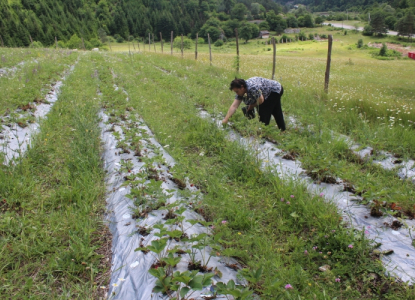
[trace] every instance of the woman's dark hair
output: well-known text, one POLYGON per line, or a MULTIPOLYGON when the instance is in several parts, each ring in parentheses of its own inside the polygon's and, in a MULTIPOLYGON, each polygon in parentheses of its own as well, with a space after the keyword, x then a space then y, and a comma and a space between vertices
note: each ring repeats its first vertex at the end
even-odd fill
POLYGON ((229 90, 230 88, 231 92, 234 88, 238 88, 245 87, 246 89, 246 81, 244 79, 240 79, 236 78, 231 82, 229 90))

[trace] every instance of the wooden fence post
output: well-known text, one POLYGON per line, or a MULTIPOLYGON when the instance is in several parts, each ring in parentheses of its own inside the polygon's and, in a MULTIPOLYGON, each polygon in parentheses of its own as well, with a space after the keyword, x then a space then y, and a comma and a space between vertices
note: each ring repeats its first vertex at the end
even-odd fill
POLYGON ((131 37, 129 37, 132 43, 132 45, 135 52, 136 49, 134 43, 134 37, 130 36, 131 37), (130 38, 132 37, 132 39, 130 38))
POLYGON ((212 59, 211 46, 211 42, 209 32, 208 34, 208 39, 209 49, 210 61, 210 65, 212 65, 212 59))
POLYGON ((85 47, 84 39, 82 36, 82 45, 84 52, 86 50, 85 47))
POLYGON ((330 73, 331 59, 332 45, 333 39, 332 35, 329 35, 328 38, 328 49, 327 62, 325 76, 325 82, 324 89, 326 93, 328 93, 329 81, 330 73))
POLYGON ((140 51, 140 46, 138 38, 137 39, 138 51, 140 51))
POLYGON ((198 42, 198 32, 196 35, 195 50, 195 60, 197 60, 197 56, 198 54, 197 50, 198 42))
POLYGON ((173 31, 171 31, 171 55, 173 55, 173 31))
POLYGON ((149 42, 149 51, 151 51, 151 47, 150 49, 151 45, 151 36, 149 32, 148 36, 149 42))
POLYGON ((275 74, 276 60, 276 46, 275 39, 276 38, 272 37, 273 53, 273 63, 272 76, 272 80, 276 79, 275 78, 275 74))
POLYGON ((154 38, 154 34, 152 34, 153 42, 154 50, 156 53, 156 47, 154 38))
POLYGON ((29 33, 29 37, 32 45, 33 41, 31 35, 29 33))
POLYGON ((183 59, 183 34, 181 34, 181 55, 183 59))
POLYGON ((238 30, 239 29, 235 28, 236 42, 237 57, 236 58, 236 69, 239 74, 239 47, 238 34, 238 30))
POLYGON ((163 43, 162 34, 160 31, 160 35, 161 47, 161 51, 163 54, 163 43))

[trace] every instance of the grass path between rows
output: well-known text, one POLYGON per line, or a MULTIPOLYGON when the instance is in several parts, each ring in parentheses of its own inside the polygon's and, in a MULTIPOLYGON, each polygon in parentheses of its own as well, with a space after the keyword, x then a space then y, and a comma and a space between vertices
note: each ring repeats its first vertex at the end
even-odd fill
MULTIPOLYGON (((213 124, 199 118, 195 105, 201 95, 210 95, 216 91, 208 83, 190 86, 185 75, 178 81, 168 76, 161 75, 161 71, 154 67, 152 60, 142 56, 132 59, 124 55, 118 55, 114 60, 113 68, 117 76, 115 83, 125 88, 130 97, 130 102, 125 101, 125 95, 114 95, 104 103, 114 116, 125 117, 127 110, 135 109, 144 119, 156 136, 178 163, 171 172, 180 179, 187 177, 204 191, 204 201, 198 204, 206 211, 206 217, 213 221, 217 232, 224 232, 223 255, 236 257, 249 269, 244 272, 252 288, 265 299, 349 299, 408 299, 414 296, 413 290, 386 277, 381 263, 376 255, 372 254, 372 249, 364 233, 345 228, 335 207, 319 198, 310 196, 303 185, 279 178, 267 170, 261 172, 260 165, 251 151, 244 150, 239 144, 227 141, 224 133, 213 124), (256 279, 253 273, 262 266, 264 270, 261 277, 256 279), (320 272, 318 267, 329 264, 332 270, 325 272, 320 272), (284 288, 289 283, 294 289, 284 288)), ((222 76, 218 68, 199 68, 207 77, 222 76)))
POLYGON ((96 94, 98 79, 94 71, 101 57, 84 55, 74 71, 67 79, 58 100, 47 117, 41 124, 40 132, 33 138, 32 147, 17 166, 0 166, 0 251, 1 255, 0 274, 0 299, 97 299, 99 292, 98 285, 106 285, 108 266, 105 258, 110 246, 110 238, 103 220, 105 186, 100 151, 100 134, 98 113, 100 108, 100 102, 96 94))

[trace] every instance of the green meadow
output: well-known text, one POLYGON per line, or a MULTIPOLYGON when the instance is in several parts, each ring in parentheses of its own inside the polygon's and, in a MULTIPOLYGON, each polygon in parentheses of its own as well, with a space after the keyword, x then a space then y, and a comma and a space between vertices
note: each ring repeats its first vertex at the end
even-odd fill
MULTIPOLYGON (((46 118, 40 122, 40 131, 32 137, 31 147, 18 161, 0 166, 0 294, 2 299, 97 299, 104 296, 102 286, 108 287, 110 266, 109 235, 104 221, 105 201, 105 173, 100 155, 103 151, 100 139, 99 112, 104 109, 114 123, 134 117, 132 112, 140 115, 159 141, 177 162, 172 171, 175 178, 192 181, 204 195, 200 204, 206 218, 221 236, 220 254, 236 258, 243 267, 239 274, 247 280, 247 288, 262 299, 415 299, 413 287, 386 274, 375 245, 363 230, 350 228, 342 219, 335 205, 309 193, 302 183, 278 176, 270 170, 262 168, 254 152, 226 139, 226 130, 198 116, 198 109, 202 107, 214 116, 223 117, 235 96, 227 87, 234 77, 272 76, 272 47, 263 40, 251 40, 246 43, 240 40, 240 72, 235 69, 235 40, 218 47, 212 46, 212 64, 207 44, 198 44, 198 61, 192 49, 185 49, 183 59, 179 48, 170 56, 170 43, 164 43, 163 55, 160 45, 139 44, 111 44, 112 52, 61 52, 48 49, 26 51, 0 48, 6 68, 27 60, 13 75, 0 77, 0 115, 14 114, 20 107, 43 97, 48 91, 44 88, 58 79, 69 66, 77 62, 73 71, 67 75, 58 100, 46 118), (325 265, 331 266, 327 272, 318 269, 325 265), (128 101, 120 89, 129 93, 128 101), (114 92, 114 84, 121 88, 114 92)), ((415 61, 404 57, 387 60, 376 59, 379 49, 355 46, 360 38, 365 45, 375 42, 398 42, 414 49, 414 45, 393 37, 365 37, 350 30, 346 33, 326 26, 304 30, 305 34, 332 34, 334 38, 329 93, 323 92, 328 40, 322 39, 277 44, 275 79, 281 82, 285 91, 281 101, 288 130, 281 134, 273 121, 267 128, 256 120, 247 121, 239 110, 231 119, 233 129, 246 137, 272 140, 283 150, 294 155, 318 183, 328 177, 341 178, 361 194, 369 211, 381 201, 389 212, 403 219, 414 216, 415 192, 414 183, 397 177, 397 170, 385 170, 368 160, 359 159, 339 135, 347 135, 355 144, 374 147, 374 158, 380 158, 382 150, 390 152, 405 160, 415 158, 414 77, 415 61)), ((134 136, 134 129, 125 127, 125 134, 134 136)))

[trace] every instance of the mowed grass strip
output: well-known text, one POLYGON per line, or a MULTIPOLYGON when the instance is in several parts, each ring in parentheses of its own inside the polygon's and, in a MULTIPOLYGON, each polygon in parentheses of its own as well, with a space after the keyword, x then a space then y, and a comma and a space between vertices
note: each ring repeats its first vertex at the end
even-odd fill
MULTIPOLYGON (((198 117, 194 99, 187 97, 185 91, 190 87, 185 78, 179 83, 168 76, 160 75, 161 71, 155 68, 152 60, 142 56, 132 59, 126 56, 118 56, 117 64, 113 66, 118 77, 114 80, 129 92, 130 101, 121 103, 121 98, 113 100, 118 103, 112 107, 114 116, 124 114, 127 107, 133 107, 145 120, 161 143, 176 160, 177 164, 172 171, 174 176, 182 180, 187 177, 204 192, 203 201, 195 204, 199 211, 203 211, 206 218, 214 222, 215 231, 224 233, 223 249, 221 255, 237 257, 246 268, 243 272, 253 290, 265 299, 358 299, 408 299, 414 296, 414 291, 385 277, 381 261, 372 253, 372 249, 364 232, 356 232, 345 227, 335 207, 327 203, 320 197, 312 197, 301 184, 280 178, 268 170, 261 170, 253 152, 242 148, 238 143, 228 142, 226 134, 211 123, 198 117), (323 272, 318 268, 329 264, 330 270, 323 272), (262 275, 256 278, 254 272, 262 267, 262 275)), ((208 93, 209 79, 199 86, 198 95, 208 93)), ((210 73, 209 67, 200 72, 210 73)))
POLYGON ((107 270, 103 250, 108 250, 108 231, 103 223, 104 197, 105 192, 104 177, 100 155, 100 134, 98 113, 100 106, 96 93, 98 80, 93 74, 97 63, 97 56, 84 56, 66 81, 58 100, 46 119, 41 125, 41 130, 34 138, 31 148, 16 166, 0 166, 0 251, 1 255, 0 274, 0 299, 58 299, 62 298, 79 299, 97 299, 98 286, 107 284, 106 279, 103 275, 107 270))
POLYGON ((17 48, 0 48, 0 68, 10 68, 14 67, 18 64, 25 61, 29 61, 30 59, 39 57, 40 50, 41 51, 55 51, 51 49, 39 49, 17 48))
MULTIPOLYGON (((0 79, 0 89, 1 93, 0 104, 0 115, 7 114, 13 114, 14 110, 34 102, 42 102, 50 88, 49 84, 53 83, 61 79, 64 74, 64 71, 69 70, 70 65, 75 63, 78 56, 76 52, 48 50, 47 48, 40 50, 32 50, 37 52, 37 61, 30 60, 19 70, 11 77, 5 77, 0 79)), ((8 50, 13 52, 13 49, 8 50)))

